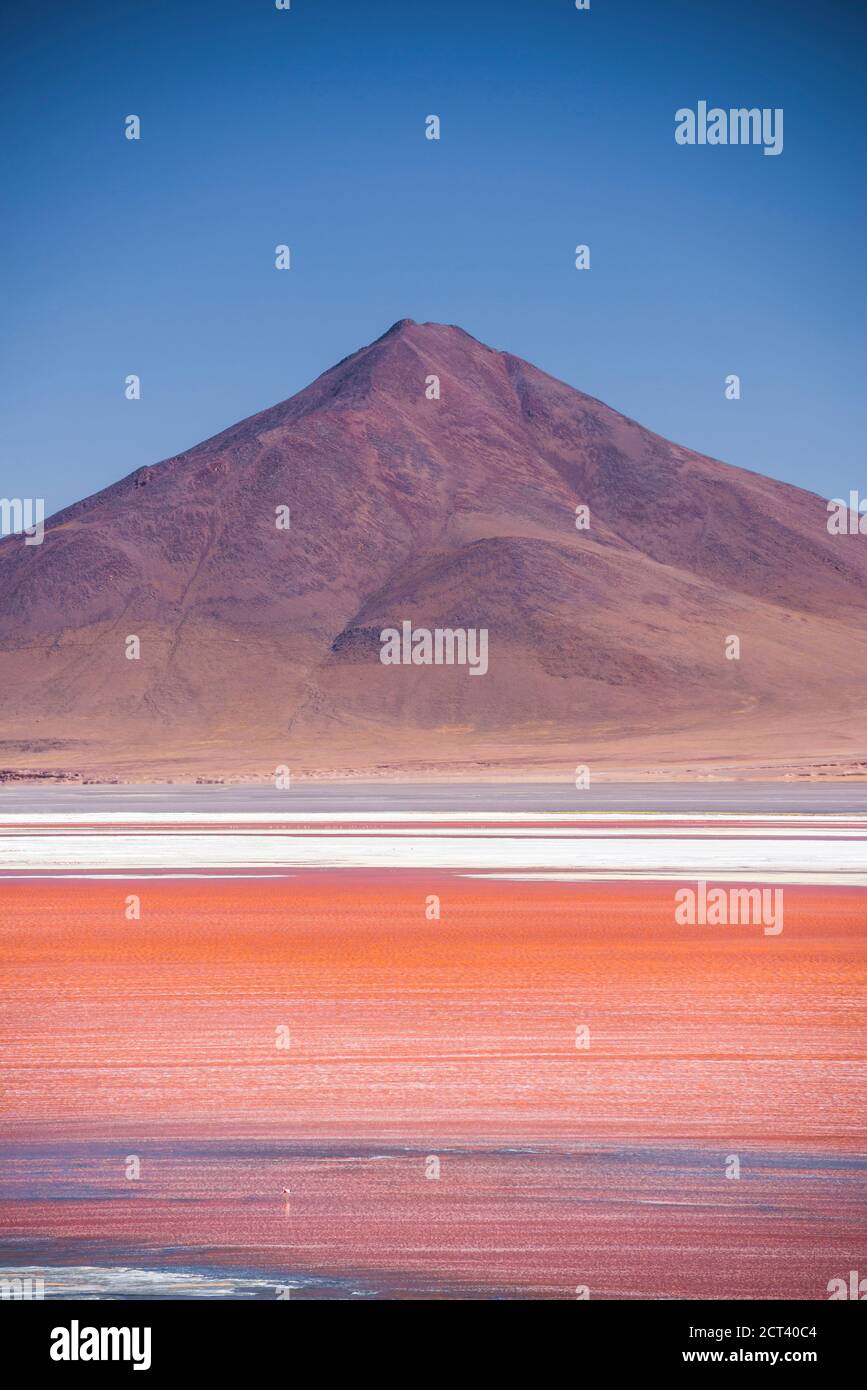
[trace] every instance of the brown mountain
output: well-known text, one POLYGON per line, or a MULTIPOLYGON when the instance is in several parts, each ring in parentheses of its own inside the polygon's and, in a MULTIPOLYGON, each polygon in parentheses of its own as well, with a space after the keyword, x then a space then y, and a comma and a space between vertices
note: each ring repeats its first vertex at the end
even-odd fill
POLYGON ((176 457, 137 472, 52 518, 41 546, 10 537, 0 543, 0 769, 123 778, 270 777, 279 763, 305 775, 572 776, 579 762, 601 773, 858 773, 867 696, 867 546, 861 537, 828 535, 825 501, 811 493, 715 461, 673 444, 510 354, 494 351, 455 327, 402 321, 294 396, 176 457), (422 628, 485 628, 489 635, 489 670, 474 678, 466 667, 382 665, 379 633, 406 620, 422 628), (575 529, 578 505, 590 507, 589 529, 575 529), (291 528, 277 529, 276 508, 291 508, 291 528), (129 635, 140 638, 140 660, 125 657, 129 635), (724 656, 730 635, 740 638, 740 660, 724 656), (440 380, 441 399, 428 399, 426 380, 440 380))

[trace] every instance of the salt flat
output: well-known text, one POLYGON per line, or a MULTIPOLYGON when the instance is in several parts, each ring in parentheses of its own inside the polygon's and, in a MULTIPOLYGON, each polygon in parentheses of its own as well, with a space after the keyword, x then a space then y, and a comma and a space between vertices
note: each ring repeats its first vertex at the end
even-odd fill
POLYGON ((4 818, 0 830, 0 872, 12 875, 62 874, 68 876, 151 872, 163 875, 326 870, 437 870, 515 878, 555 876, 561 880, 634 878, 674 880, 706 878, 792 883, 867 886, 867 817, 730 817, 718 819, 659 816, 518 816, 514 813, 446 815, 425 818, 392 812, 382 818, 338 816, 198 815, 179 813, 153 817, 102 811, 88 817, 80 813, 4 818))

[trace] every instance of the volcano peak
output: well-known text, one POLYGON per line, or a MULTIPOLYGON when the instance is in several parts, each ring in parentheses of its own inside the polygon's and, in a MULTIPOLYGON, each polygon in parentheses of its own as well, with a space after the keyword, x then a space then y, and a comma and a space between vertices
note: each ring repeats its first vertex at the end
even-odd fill
POLYGON ((711 460, 665 440, 512 354, 495 352, 457 326, 403 319, 291 398, 164 462, 133 474, 47 522, 42 545, 26 546, 14 535, 0 543, 0 705, 7 765, 97 776, 269 776, 269 768, 376 774, 429 770, 474 776, 520 770, 565 777, 576 760, 630 769, 700 763, 710 748, 723 767, 771 760, 785 728, 787 745, 841 757, 863 722, 867 626, 867 556, 828 533, 824 500, 799 489, 711 460), (485 631, 489 655, 484 675, 467 682, 458 668, 380 662, 380 633, 408 623, 420 631, 485 631), (725 660, 725 641, 738 634, 742 659, 725 660), (139 637, 140 658, 125 659, 127 635, 139 637))

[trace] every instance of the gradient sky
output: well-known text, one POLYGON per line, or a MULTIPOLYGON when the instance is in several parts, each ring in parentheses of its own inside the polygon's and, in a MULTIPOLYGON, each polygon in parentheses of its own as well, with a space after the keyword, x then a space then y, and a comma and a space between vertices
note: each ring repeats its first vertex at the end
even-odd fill
POLYGON ((288 13, 266 0, 103 0, 47 3, 3 6, 0 35, 0 117, 3 131, 2 342, 0 349, 0 496, 44 496, 50 512, 290 395, 401 317, 457 323, 492 346, 512 351, 671 438, 707 454, 835 496, 866 487, 864 381, 865 105, 861 72, 867 13, 857 1, 593 0, 590 12, 576 12, 573 0, 294 0, 288 13), (785 151, 774 159, 751 147, 677 147, 673 112, 703 99, 718 106, 784 107, 785 151), (591 244, 591 272, 574 270, 575 243, 591 244), (292 246, 292 271, 274 270, 275 244, 292 246), (124 400, 125 375, 141 375, 142 401, 124 400), (742 376, 742 400, 723 399, 727 373, 742 376), (123 138, 128 113, 142 117, 141 142, 123 138), (427 114, 441 116, 442 140, 423 138, 427 114))

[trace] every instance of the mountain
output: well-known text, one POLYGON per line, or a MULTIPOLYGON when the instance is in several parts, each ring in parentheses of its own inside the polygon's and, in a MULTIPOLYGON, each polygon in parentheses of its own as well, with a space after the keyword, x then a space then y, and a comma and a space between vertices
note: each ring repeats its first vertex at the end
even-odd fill
POLYGON ((860 740, 867 700, 867 549, 862 537, 829 535, 825 501, 809 492, 698 455, 659 436, 509 353, 492 350, 456 327, 403 320, 297 394, 178 456, 138 471, 51 518, 40 546, 13 535, 0 542, 0 776, 30 772, 103 779, 270 778, 279 764, 305 776, 573 777, 579 763, 602 775, 856 775, 867 770, 860 740), (383 665, 379 634, 408 620, 415 628, 486 629, 489 670, 474 678, 466 665, 383 665), (126 658, 127 637, 140 639, 140 659, 126 658), (588 529, 575 528, 578 506, 590 508, 588 529), (740 640, 740 659, 725 658, 730 636, 740 640), (279 530, 276 509, 286 507, 292 524, 279 530), (425 385, 438 376, 440 399, 425 385))

